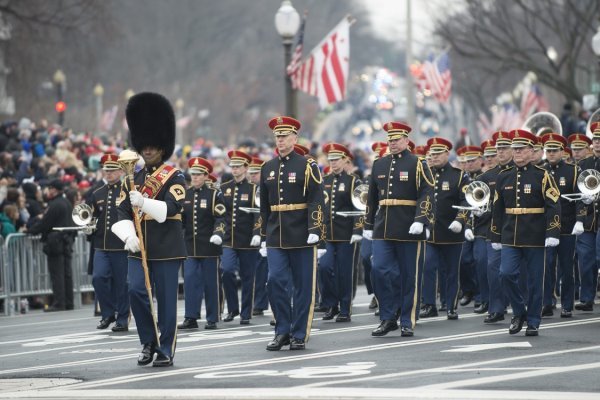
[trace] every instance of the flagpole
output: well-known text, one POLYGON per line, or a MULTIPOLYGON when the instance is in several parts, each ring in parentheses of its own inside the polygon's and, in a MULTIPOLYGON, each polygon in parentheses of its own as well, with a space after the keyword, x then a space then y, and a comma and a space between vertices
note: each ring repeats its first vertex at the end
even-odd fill
POLYGON ((414 127, 416 123, 414 84, 412 75, 410 72, 410 67, 413 61, 412 50, 412 23, 411 0, 407 0, 407 4, 406 11, 407 15, 406 32, 406 76, 405 80, 406 84, 407 112, 407 121, 409 125, 414 127))

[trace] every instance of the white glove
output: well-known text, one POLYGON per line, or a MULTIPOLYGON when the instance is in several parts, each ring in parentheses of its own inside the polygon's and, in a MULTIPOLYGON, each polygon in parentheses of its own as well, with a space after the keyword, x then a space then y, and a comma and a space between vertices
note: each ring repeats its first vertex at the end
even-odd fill
POLYGON ((478 209, 473 211, 473 215, 476 217, 480 217, 485 213, 482 210, 478 209))
POLYGON ((144 199, 143 195, 139 192, 134 190, 129 192, 130 202, 133 207, 137 207, 140 208, 142 207, 144 203, 144 199))
POLYGON ((500 243, 491 243, 492 248, 495 250, 501 250, 502 248, 502 244, 500 243))
POLYGON ((251 240, 250 245, 252 247, 256 247, 260 246, 261 240, 261 239, 260 235, 254 235, 251 240))
POLYGON ((363 230, 362 237, 368 240, 372 240, 373 230, 363 230))
POLYGON ((319 240, 319 236, 315 234, 309 234, 307 241, 307 244, 314 244, 318 242, 319 240))
POLYGON ((317 259, 320 259, 327 251, 326 249, 317 249, 317 259))
POLYGON ((581 200, 584 204, 588 205, 592 203, 596 200, 596 195, 583 195, 581 199, 581 200))
POLYGON ((267 253, 266 242, 263 241, 259 250, 260 255, 263 257, 267 257, 267 253))
POLYGON ((545 239, 545 247, 555 247, 559 245, 560 240, 556 238, 550 237, 549 237, 545 239))
POLYGON ((350 244, 353 244, 362 240, 363 237, 362 236, 357 234, 353 234, 351 237, 350 242, 350 244))
POLYGON ((462 228, 462 224, 461 223, 457 221, 453 221, 448 228, 448 229, 454 233, 458 233, 461 232, 462 228))
POLYGON ((140 242, 138 237, 136 236, 131 236, 126 239, 125 246, 124 245, 125 250, 127 250, 132 253, 136 253, 140 252, 140 242))
POLYGON ((474 241, 475 236, 474 235, 473 231, 471 229, 467 228, 464 233, 464 236, 466 240, 470 242, 474 241))
POLYGON ((82 230, 82 231, 85 235, 89 235, 93 234, 94 230, 95 230, 93 226, 85 226, 82 230))
POLYGON ((423 227, 424 227, 423 223, 419 222, 413 222, 409 229, 409 231, 408 233, 412 235, 419 235, 423 233, 423 227))
POLYGON ((222 244, 222 239, 220 236, 216 235, 212 235, 209 240, 210 243, 217 245, 217 246, 222 244))
POLYGON ((576 235, 577 236, 583 233, 584 231, 584 227, 582 222, 578 221, 574 226, 572 231, 572 235, 576 235))
POLYGON ((429 239, 430 235, 430 231, 429 228, 426 228, 425 231, 426 235, 426 239, 429 239))

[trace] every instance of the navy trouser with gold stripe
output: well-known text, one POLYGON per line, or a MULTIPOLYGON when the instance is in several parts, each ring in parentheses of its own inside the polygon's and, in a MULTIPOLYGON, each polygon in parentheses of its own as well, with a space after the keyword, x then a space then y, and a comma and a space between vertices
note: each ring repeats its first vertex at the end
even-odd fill
MULTIPOLYGON (((157 351, 168 357, 174 357, 176 341, 177 315, 178 283, 179 270, 183 260, 148 260, 149 275, 153 290, 153 294, 157 301, 158 326, 160 333, 160 346, 157 351)), ((140 259, 130 257, 128 263, 130 304, 133 315, 135 319, 140 342, 144 344, 156 342, 156 335, 147 292, 146 290, 142 263, 140 259)))
POLYGON ((126 327, 129 321, 130 309, 127 280, 128 264, 127 251, 113 251, 95 250, 93 262, 93 274, 92 281, 103 319, 107 319, 116 315, 117 322, 126 327))
POLYGON ((257 258, 257 265, 255 275, 255 287, 254 302, 253 309, 259 310, 263 310, 263 311, 268 309, 268 302, 267 287, 266 287, 268 272, 268 267, 267 258, 260 255, 257 258))
POLYGON ((423 265, 423 241, 413 241, 373 240, 372 281, 375 295, 379 301, 380 320, 395 320, 398 307, 401 311, 400 318, 401 326, 414 328, 416 320, 418 303, 417 298, 418 293, 416 289, 418 272, 423 265), (398 286, 394 283, 398 274, 400 278, 400 294, 396 293, 398 286), (401 304, 397 304, 397 299, 401 299, 401 304))
POLYGON ((316 281, 316 247, 290 249, 268 248, 267 254, 269 269, 268 282, 267 286, 270 304, 276 321, 275 331, 276 335, 289 334, 294 338, 307 341, 309 337, 312 323, 315 287, 316 281), (289 292, 290 283, 293 288, 293 299, 290 299, 289 292))
POLYGON ((552 305, 554 293, 557 286, 557 281, 560 281, 560 289, 561 305, 562 309, 569 311, 573 311, 575 290, 574 285, 574 269, 573 260, 575 249, 576 236, 572 235, 561 235, 559 245, 555 247, 550 247, 546 248, 546 269, 544 281, 544 300, 543 305, 552 305))
POLYGON ((598 272, 598 266, 600 263, 598 259, 600 248, 600 235, 595 232, 584 232, 576 238, 576 247, 579 260, 580 292, 580 302, 587 302, 594 301, 597 292, 598 272))
POLYGON ((438 244, 426 243, 426 260, 424 268, 422 288, 423 292, 423 303, 431 305, 436 305, 436 292, 437 286, 446 288, 443 291, 445 298, 441 298, 441 302, 447 305, 448 310, 455 310, 457 305, 458 290, 459 284, 459 268, 462 248, 462 243, 454 244, 438 244), (437 280, 436 278, 437 272, 440 272, 437 280))
POLYGON ((353 284, 354 254, 355 245, 348 242, 326 242, 326 253, 319 259, 319 265, 323 282, 321 304, 326 307, 340 306, 340 314, 345 315, 350 315, 351 311, 353 284))
POLYGON ((259 254, 258 250, 250 249, 236 249, 224 247, 221 259, 221 265, 223 273, 223 284, 228 312, 240 312, 240 318, 246 320, 251 319, 254 299, 254 294, 255 274, 257 258, 259 254), (235 273, 239 271, 242 287, 241 293, 242 297, 241 304, 241 311, 238 296, 235 273))
POLYGON ((540 324, 543 300, 545 259, 545 247, 516 247, 503 245, 501 252, 500 277, 503 288, 510 301, 514 316, 526 317, 528 326, 532 326, 538 328, 540 324), (520 277, 522 269, 527 272, 527 287, 528 291, 525 296, 519 284, 520 277))
POLYGON ((219 294, 218 257, 208 257, 198 258, 188 257, 184 263, 184 284, 185 306, 185 318, 197 319, 200 318, 200 310, 203 298, 206 300, 206 318, 207 322, 218 322, 219 318, 219 294))

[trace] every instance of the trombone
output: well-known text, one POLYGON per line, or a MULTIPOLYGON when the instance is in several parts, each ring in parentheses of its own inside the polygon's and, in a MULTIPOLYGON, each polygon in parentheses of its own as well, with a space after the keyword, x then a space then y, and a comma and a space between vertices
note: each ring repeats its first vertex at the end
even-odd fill
POLYGON ((336 214, 345 217, 364 216, 365 214, 367 204, 368 192, 369 188, 368 184, 362 184, 357 186, 354 190, 352 194, 351 199, 353 206, 358 210, 354 211, 337 211, 336 214))
POLYGON ((581 200, 586 197, 593 197, 593 201, 597 200, 600 193, 600 172, 594 169, 587 169, 582 171, 577 180, 577 186, 580 192, 578 193, 566 194, 560 196, 570 201, 574 201, 581 200))
POLYGON ((60 231, 88 230, 92 231, 96 229, 96 225, 97 221, 92 218, 93 213, 92 209, 89 205, 84 203, 80 203, 73 208, 71 216, 73 221, 77 226, 65 227, 54 227, 53 230, 60 231))
POLYGON ((487 212, 489 208, 490 191, 489 186, 485 183, 481 181, 472 181, 467 187, 465 194, 465 198, 469 206, 463 206, 453 205, 452 207, 459 210, 476 211, 487 212))

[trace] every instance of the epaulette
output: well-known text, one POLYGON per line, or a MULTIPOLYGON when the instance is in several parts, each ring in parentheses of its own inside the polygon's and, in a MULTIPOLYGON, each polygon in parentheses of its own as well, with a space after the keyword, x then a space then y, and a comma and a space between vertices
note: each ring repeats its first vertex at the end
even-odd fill
POLYGON ((515 165, 513 165, 509 167, 504 169, 500 169, 499 173, 501 173, 509 171, 515 168, 515 165))
POLYGON ((547 169, 545 167, 537 165, 532 165, 535 167, 543 171, 547 172, 547 169))
POLYGON ((93 194, 95 193, 106 186, 108 185, 106 184, 103 185, 95 189, 92 193, 93 194))
POLYGON ((225 182, 223 182, 222 181, 221 186, 228 184, 234 180, 232 179, 225 182))

